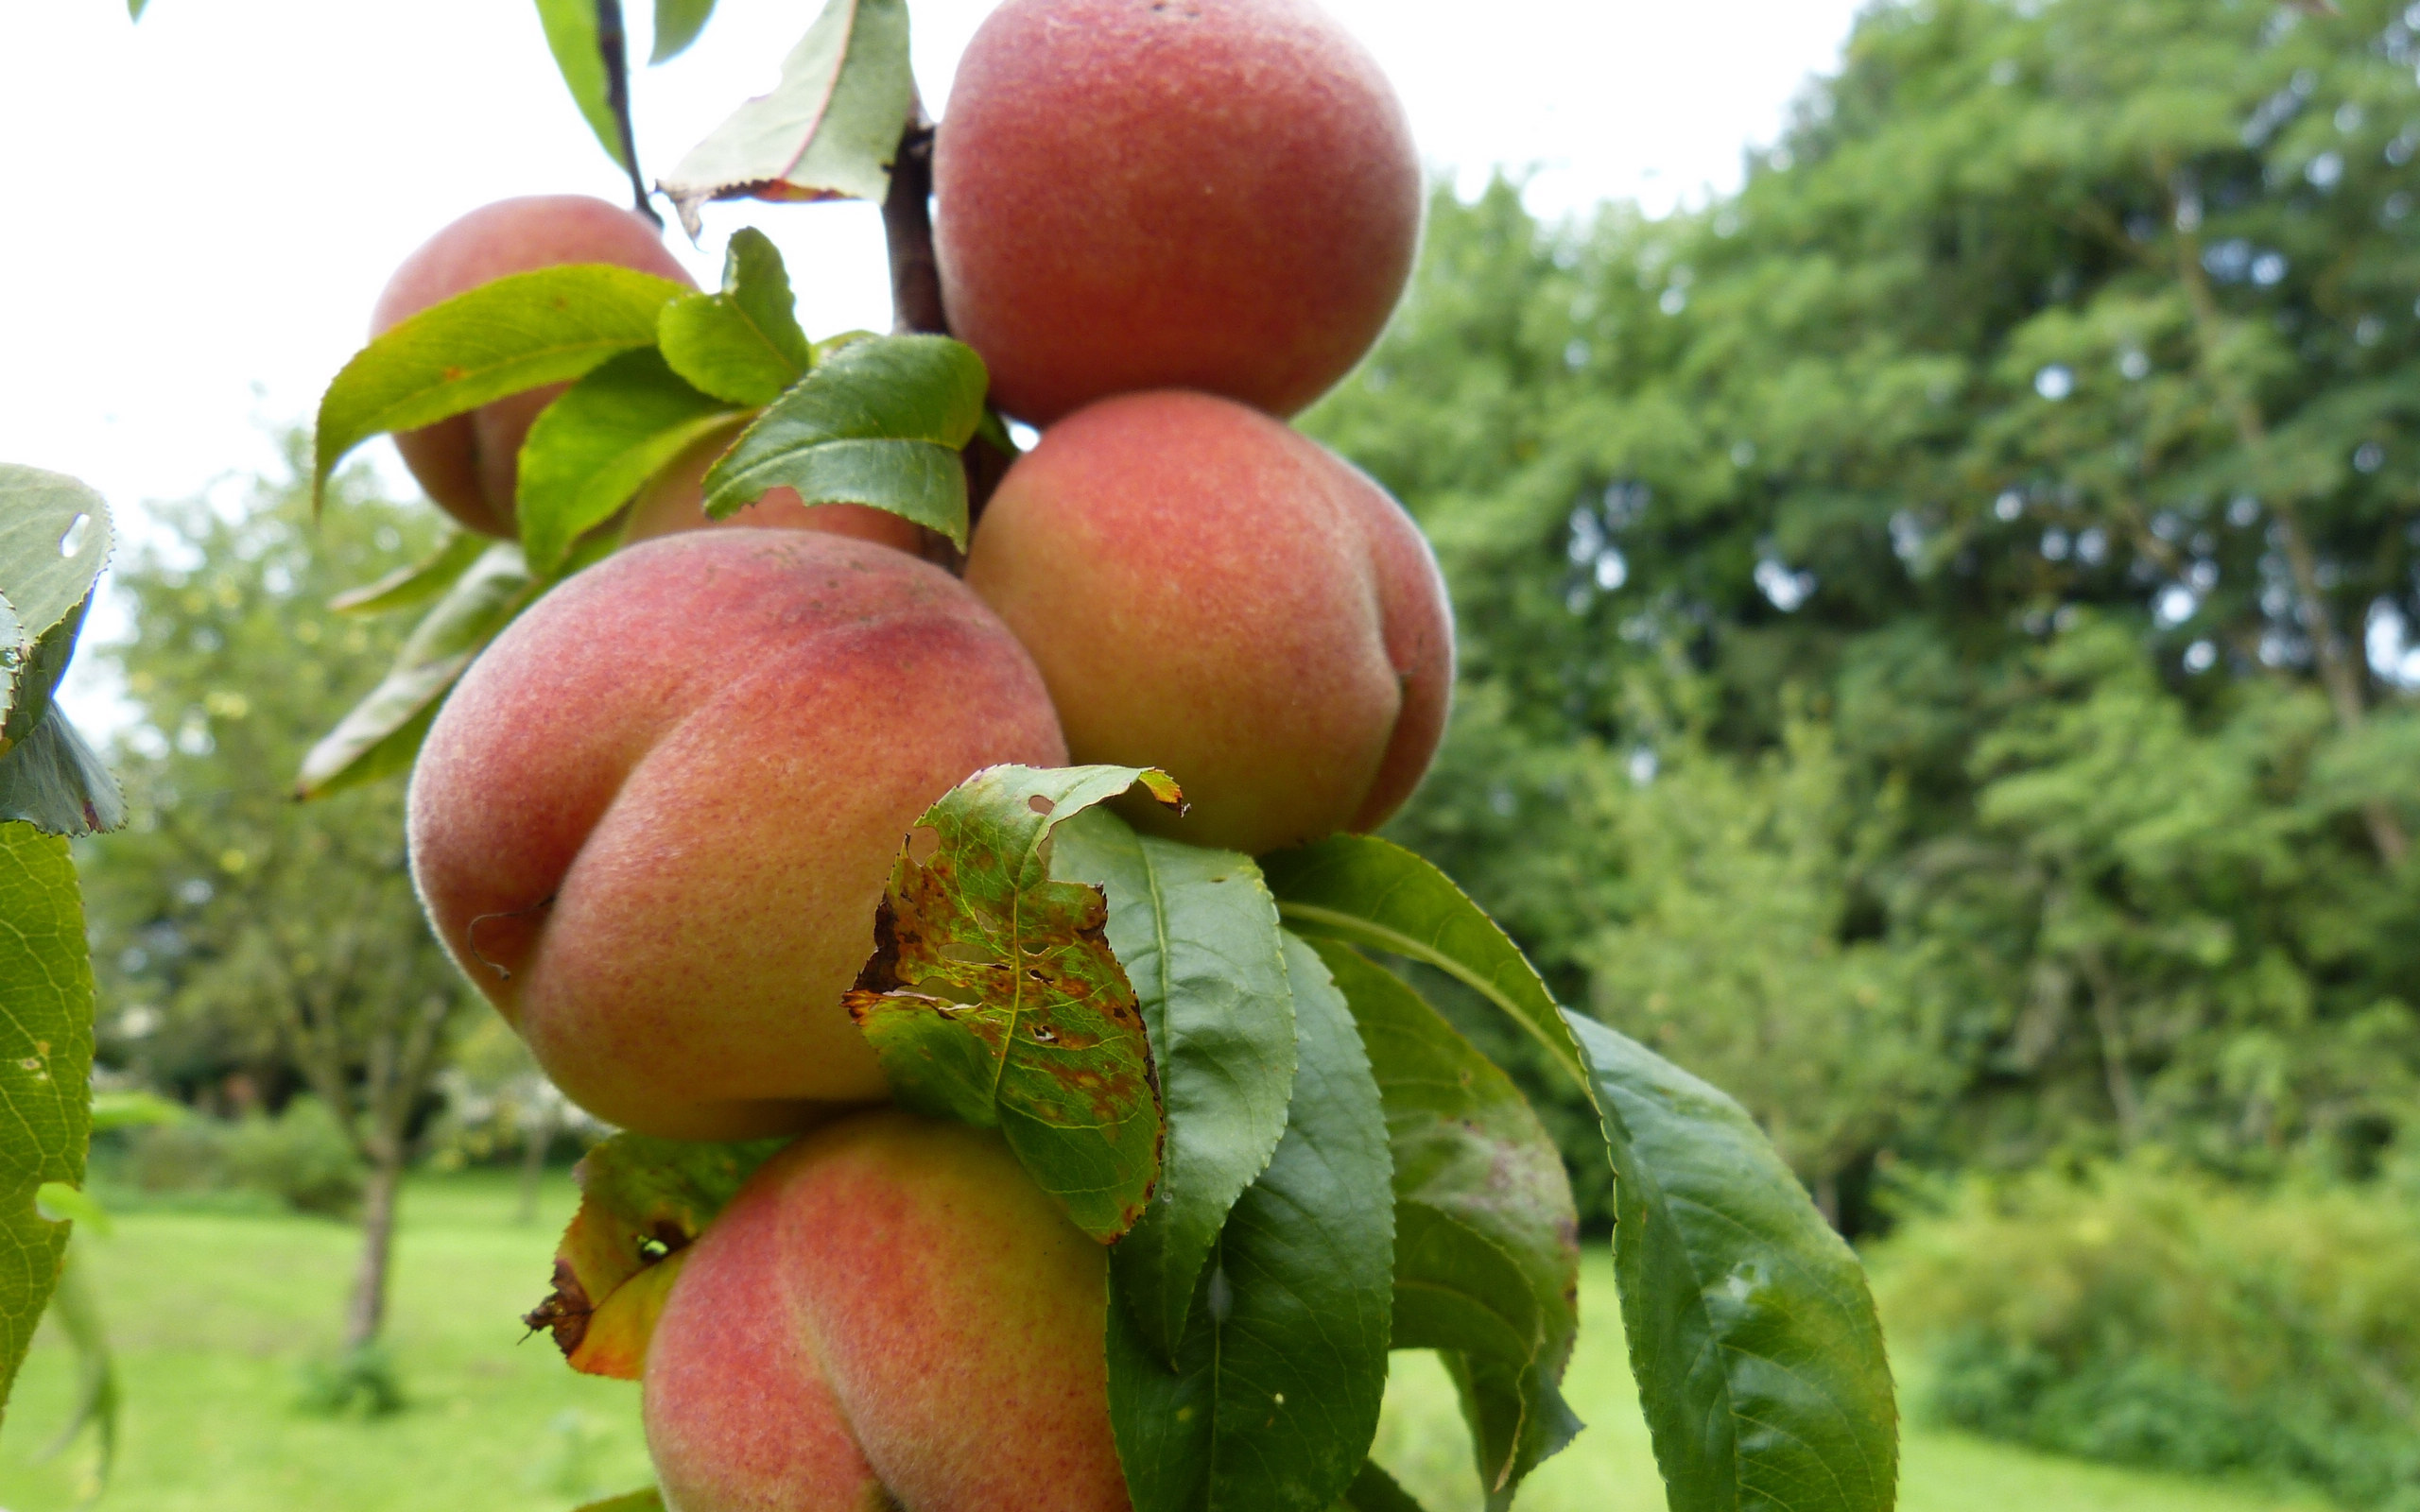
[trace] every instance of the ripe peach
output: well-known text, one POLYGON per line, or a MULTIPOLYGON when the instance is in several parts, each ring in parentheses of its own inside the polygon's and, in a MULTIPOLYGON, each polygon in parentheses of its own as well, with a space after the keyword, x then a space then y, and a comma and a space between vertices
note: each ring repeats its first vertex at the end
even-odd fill
POLYGON ((414 769, 407 811, 413 875, 437 933, 568 1096, 606 1121, 666 1138, 735 1139, 807 1126, 830 1105, 885 1097, 887 1082, 839 1001, 873 950, 873 916, 899 848, 920 812, 976 769, 1001 762, 1063 765, 1065 750, 1033 664, 995 617, 950 575, 904 553, 821 531, 733 529, 683 533, 631 547, 553 589, 481 655, 441 710, 414 769))
POLYGON ((1217 392, 1282 415, 1303 408, 1350 369, 1381 331, 1412 267, 1422 212, 1420 167, 1404 112, 1380 70, 1357 43, 1310 0, 1008 0, 983 23, 961 60, 935 146, 936 248, 950 326, 986 358, 997 405, 1040 425, 1109 394, 1174 386, 1217 392))
POLYGON ((1058 423, 1009 471, 972 540, 965 581, 1002 616, 1041 667, 1076 762, 1164 766, 1183 786, 1193 810, 1184 820, 1139 806, 1129 816, 1176 837, 1255 853, 1384 822, 1419 783, 1442 734, 1453 679, 1452 626, 1443 583, 1426 542, 1402 508, 1364 474, 1280 422, 1240 404, 1201 394, 1167 391, 1105 400, 1058 423))
MULTIPOLYGON (((608 262, 692 285, 689 275, 663 246, 659 231, 632 212, 585 196, 530 196, 501 200, 472 211, 440 231, 406 259, 382 292, 371 318, 373 336, 430 306, 500 277, 564 264, 608 262)), ((480 409, 394 438, 407 466, 431 499, 471 530, 512 540, 518 452, 531 422, 562 387, 550 386, 493 402, 480 409)))
POLYGON ((643 1412, 648 1446, 670 1512, 860 1512, 882 1506, 930 1512, 1124 1512, 1129 1505, 1109 1421, 1102 1343, 1106 1300, 1105 1252, 1065 1220, 994 1134, 887 1109, 852 1117, 808 1135, 762 1168, 688 1252, 653 1332, 644 1371, 643 1412))

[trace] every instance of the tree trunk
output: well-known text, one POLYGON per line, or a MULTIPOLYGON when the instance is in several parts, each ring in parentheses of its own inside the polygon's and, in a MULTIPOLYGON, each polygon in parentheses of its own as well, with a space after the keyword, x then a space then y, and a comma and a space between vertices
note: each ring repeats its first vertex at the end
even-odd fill
POLYGON ((2140 1104, 2128 1062, 2129 1049, 2117 1000, 2116 985, 2097 954, 2088 955, 2083 963, 2101 1055, 2105 1081, 2118 1125, 2121 1148, 2132 1149, 2139 1141, 2141 1119, 2140 1104))
POLYGON ((400 1142, 380 1141, 376 1148, 365 1193, 362 1255, 348 1310, 345 1347, 350 1352, 374 1342, 383 1330, 397 1197, 404 1165, 400 1142))

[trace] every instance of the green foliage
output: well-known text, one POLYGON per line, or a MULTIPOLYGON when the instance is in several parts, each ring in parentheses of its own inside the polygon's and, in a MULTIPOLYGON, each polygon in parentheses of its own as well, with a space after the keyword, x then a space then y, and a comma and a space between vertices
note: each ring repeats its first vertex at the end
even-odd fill
POLYGON ((679 55, 693 43, 713 13, 716 0, 655 0, 654 12, 653 42, 649 60, 650 64, 661 64, 679 55))
POLYGON ((1201 1271, 1236 1197, 1262 1172, 1284 1131, 1296 1066, 1294 1010, 1274 903, 1250 858, 1139 834, 1114 813, 1097 807, 1054 832, 1053 875, 1100 885, 1108 899, 1107 940, 1137 996, 1154 1056, 1165 1116, 1160 1197, 1111 1252, 1115 1290, 1143 1336, 1164 1359, 1173 1357, 1201 1271))
POLYGON ((830 0, 784 63, 775 89, 744 104, 685 156, 661 184, 694 237, 700 229, 696 209, 708 200, 743 197, 778 200, 852 198, 881 202, 888 193, 890 167, 916 99, 908 45, 908 10, 905 0, 830 0))
POLYGON ((1791 1509, 1889 1508, 1897 1490, 1897 1415, 1893 1383, 1864 1275, 1854 1253, 1811 1210, 1754 1123, 1727 1096, 1592 1020, 1569 1015, 1596 1087, 1616 1174, 1616 1261, 1627 1332, 1658 1460, 1676 1506, 1729 1506, 1754 1500, 1791 1509))
POLYGON ((1512 1082, 1402 981, 1342 945, 1317 946, 1354 1013, 1381 1093, 1392 1152, 1396 1246, 1392 1345, 1396 1349, 1436 1349, 1444 1359, 1471 1426, 1478 1475, 1492 1506, 1506 1506, 1529 1471, 1564 1448, 1582 1427, 1559 1390, 1577 1336, 1578 1221, 1559 1154, 1512 1082))
POLYGON ((2081 1181, 2046 1172, 1997 1187, 1969 1180, 1938 1213, 1914 1220, 1877 1255, 1877 1280, 1895 1332, 1928 1355, 1927 1407, 1939 1419, 2066 1453, 2208 1472, 2247 1469, 2318 1485, 2349 1506, 2420 1506, 2420 1310, 2410 1280, 2420 1267, 2420 1192, 2286 1189, 2265 1194, 2221 1187, 2156 1158, 2100 1166, 2081 1181))
POLYGON ((459 534, 427 562, 384 592, 340 594, 329 606, 354 616, 436 593, 435 602, 396 652, 384 677, 329 732, 313 744, 300 764, 295 796, 319 798, 408 770, 443 698, 481 649, 533 600, 540 590, 519 547, 459 534), (458 567, 465 541, 480 547, 467 566, 458 567))
POLYGON ((722 287, 718 293, 684 296, 666 307, 659 320, 659 338, 664 356, 677 373, 700 389, 731 403, 752 407, 766 405, 806 373, 814 362, 813 349, 795 317, 794 299, 784 263, 770 240, 752 227, 735 231, 728 244, 722 287))
POLYGON ((285 782, 313 737, 394 658, 402 631, 393 622, 349 619, 323 608, 341 586, 377 577, 425 552, 435 535, 427 511, 382 503, 339 481, 340 508, 313 524, 306 460, 296 455, 291 477, 224 502, 156 506, 153 543, 116 573, 132 610, 132 639, 112 647, 134 717, 114 747, 135 814, 127 830, 91 841, 84 859, 95 958, 113 1014, 104 1028, 105 1059, 151 1088, 232 1108, 307 1087, 363 1151, 379 1130, 406 1135, 417 1125, 428 1079, 470 995, 422 919, 405 863, 401 793, 376 786, 298 806, 285 782))
POLYGON ((1537 1040, 1561 1067, 1584 1085, 1582 1057, 1550 992, 1513 942, 1435 866, 1397 845, 1365 836, 1343 835, 1265 859, 1270 883, 1287 924, 1302 934, 1390 953, 1432 967, 1485 996, 1537 1040))
POLYGON ((1324 1512, 1362 1470, 1385 1385, 1393 1234, 1386 1128, 1377 1089, 1349 1013, 1315 953, 1288 936, 1286 959, 1295 1011, 1298 1060, 1288 1126, 1265 1172, 1237 1199, 1200 1280, 1173 1360, 1164 1360, 1135 1327, 1131 1310, 1112 1297, 1108 1344, 1111 1416, 1126 1477, 1139 1512, 1187 1508, 1324 1512))
MULTIPOLYGON (((2411 21, 2376 0, 2331 17, 2175 0, 1951 1, 1876 9, 1739 194, 1657 222, 1624 208, 1542 228, 1502 182, 1467 204, 1441 196, 1410 296, 1378 352, 1307 423, 1406 499, 1436 544, 1457 601, 1463 683, 1441 767, 1393 833, 1443 864, 1512 927, 1559 992, 1737 1092, 1850 1229, 1874 1223, 1873 1173, 1891 1158, 2005 1165, 2165 1139, 2219 1169, 2258 1175, 2308 1162, 2359 1177, 2409 1118, 2420 1048, 2420 876, 2393 859, 2420 820, 2411 691, 2363 667, 2359 632, 2420 623, 2410 418, 2420 364, 2411 21)), ((1585 1146, 1547 1053, 1506 1047, 1575 1159, 1585 1146)))
POLYGON ((795 489, 805 503, 852 502, 885 508, 941 533, 963 549, 969 525, 965 473, 959 454, 982 424, 988 374, 974 350, 944 336, 869 336, 842 346, 763 411, 705 476, 707 514, 722 519, 781 485, 795 489))
POLYGON ((578 108, 607 154, 625 169, 631 167, 613 97, 614 83, 606 55, 597 0, 535 0, 551 55, 578 108))
POLYGON ((604 265, 569 265, 498 278, 418 313, 378 336, 344 366, 322 397, 316 427, 315 499, 323 493, 333 468, 363 441, 377 434, 421 427, 532 387, 576 380, 622 352, 655 344, 658 316, 668 301, 691 292, 676 283, 631 269, 604 265))
POLYGON ((0 1018, 0 1109, 13 1131, 0 1145, 0 1408, 58 1278, 70 1226, 44 1218, 37 1210, 36 1192, 47 1182, 81 1185, 89 1121, 88 1092, 93 1053, 93 988, 76 872, 63 838, 43 834, 22 822, 0 823, 0 998, 9 1007, 0 1018))
POLYGON ((53 695, 73 656, 95 582, 108 559, 112 542, 111 514, 99 496, 72 477, 0 463, 0 819, 28 822, 49 833, 82 834, 122 823, 123 804, 114 781, 71 724, 54 709, 53 695))
POLYGON ((192 1117, 141 1130, 126 1143, 124 1158, 103 1168, 148 1194, 178 1194, 237 1192, 263 1196, 293 1211, 349 1218, 358 1211, 367 1174, 361 1156, 326 1105, 310 1096, 297 1097, 274 1116, 256 1110, 235 1120, 192 1117))
POLYGON ((305 1361, 298 1371, 296 1406, 307 1414, 328 1417, 384 1418, 402 1411, 406 1403, 393 1358, 382 1346, 374 1343, 351 1349, 329 1357, 305 1361))
POLYGON ((543 581, 559 576, 579 539, 611 518, 654 476, 691 449, 743 421, 747 413, 696 389, 667 364, 665 353, 651 347, 623 352, 590 371, 544 409, 532 424, 521 452, 515 512, 524 554, 533 574, 543 581))
POLYGON ((1136 995, 1107 937, 1108 903, 1099 886, 1052 877, 1052 833, 1092 806, 1138 785, 1169 801, 1175 789, 1162 773, 1099 765, 1046 770, 1010 765, 978 771, 925 811, 916 828, 931 844, 904 847, 874 919, 875 954, 845 1002, 903 1106, 1000 1131, 1021 1163, 1078 1228, 1105 1244, 1132 1228, 1161 1177, 1162 1112, 1152 1052, 1136 995))

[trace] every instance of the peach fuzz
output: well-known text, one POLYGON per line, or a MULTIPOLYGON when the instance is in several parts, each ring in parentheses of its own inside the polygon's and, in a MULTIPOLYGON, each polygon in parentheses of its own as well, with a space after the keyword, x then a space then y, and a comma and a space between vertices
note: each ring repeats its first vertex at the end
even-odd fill
POLYGON ((414 878, 437 933, 566 1094, 602 1119, 647 1134, 691 1139, 742 1138, 807 1127, 832 1105, 885 1098, 886 1080, 839 1002, 872 951, 874 910, 906 833, 927 805, 976 770, 994 764, 1063 765, 1065 750, 1033 664, 995 617, 949 574, 896 550, 820 531, 736 529, 685 533, 632 546, 552 590, 482 654, 440 711, 412 774, 407 818, 414 878))
MULTIPOLYGON (((629 210, 589 197, 559 195, 511 198, 475 209, 443 228, 407 257, 389 281, 373 310, 370 334, 376 336, 415 313, 501 277, 565 264, 602 263, 626 266, 695 287, 688 274, 665 248, 658 229, 629 210)), ((558 384, 499 400, 478 409, 394 438, 399 452, 427 495, 469 529, 508 540, 513 539, 518 451, 534 419, 562 389, 558 384)))
POLYGON ((1421 169, 1404 112, 1376 63, 1335 21, 1307 0, 1007 0, 978 28, 958 69, 935 146, 936 249, 950 328, 990 365, 995 404, 1039 425, 1109 394, 1176 386, 1216 392, 1281 415, 1301 409, 1349 371, 1376 337, 1406 286, 1422 216, 1421 169))
POLYGON ((848 1118, 804 1138, 763 1167, 687 1253, 649 1343, 642 1391, 646 1435, 669 1512, 864 1512, 884 1506, 935 1512, 1124 1512, 1129 1505, 1111 1432, 1102 1346, 1106 1301, 1105 1251, 1072 1227, 1020 1168, 997 1135, 889 1109, 848 1118))
POLYGON ((1403 508, 1360 472, 1280 422, 1239 404, 1198 393, 1160 392, 1107 400, 1060 422, 1009 470, 971 541, 965 581, 999 613, 1041 667, 1076 762, 1163 766, 1180 782, 1192 807, 1186 818, 1134 805, 1128 817, 1176 838, 1255 853, 1383 823, 1418 785, 1441 738, 1453 681, 1453 628, 1443 582, 1425 541, 1403 508))

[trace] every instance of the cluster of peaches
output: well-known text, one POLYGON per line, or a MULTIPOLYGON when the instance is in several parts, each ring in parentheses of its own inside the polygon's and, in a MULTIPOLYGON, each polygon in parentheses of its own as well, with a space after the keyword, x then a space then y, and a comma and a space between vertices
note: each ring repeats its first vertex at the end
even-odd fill
MULTIPOLYGON (((1007 0, 964 55, 934 147, 936 249, 951 329, 985 359, 997 408, 1043 429, 990 496, 962 558, 897 515, 775 491, 712 529, 698 502, 706 455, 672 470, 631 507, 630 546, 550 591, 480 657, 436 717, 410 783, 409 840, 417 885, 445 943, 570 1098, 614 1125, 670 1139, 728 1140, 814 1130, 769 1164, 690 1251, 648 1349, 645 1422, 671 1508, 959 1512, 1125 1508, 1101 1361, 1104 1256, 1045 1198, 994 1137, 884 1109, 886 1081, 840 1003, 872 951, 874 912, 905 834, 929 804, 981 767, 1104 763, 1167 769, 1191 806, 1129 816, 1179 841, 1258 853, 1382 822, 1409 797, 1435 752, 1453 676, 1452 623, 1434 558, 1404 509, 1365 475, 1284 423, 1362 356, 1403 290, 1420 231, 1419 169, 1400 106, 1368 55, 1307 0, 1007 0)), ((445 229, 398 271, 375 312, 379 329, 492 278, 562 263, 611 263, 683 278, 645 221, 598 200, 545 197, 490 205, 445 229)), ((510 538, 519 443, 554 391, 538 390, 398 438, 425 490, 469 528, 510 538)))

